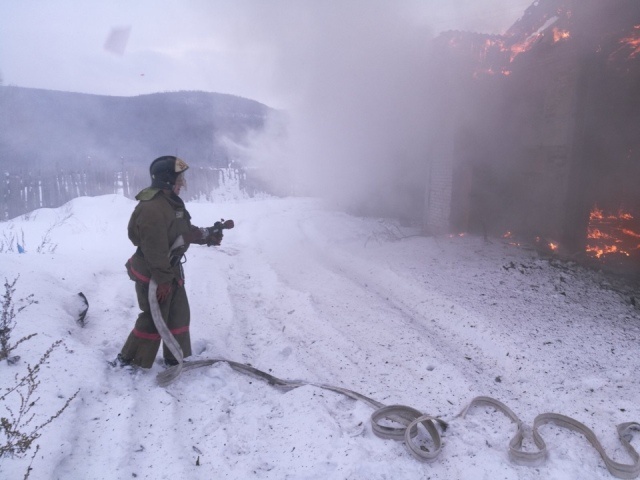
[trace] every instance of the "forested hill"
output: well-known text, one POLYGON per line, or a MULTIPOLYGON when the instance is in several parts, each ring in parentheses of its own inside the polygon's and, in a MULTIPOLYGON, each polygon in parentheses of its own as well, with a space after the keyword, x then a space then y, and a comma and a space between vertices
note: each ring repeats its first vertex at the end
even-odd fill
POLYGON ((105 96, 7 86, 0 86, 0 168, 15 173, 15 169, 88 168, 111 162, 133 165, 147 165, 152 159, 164 154, 176 154, 199 166, 210 167, 226 167, 229 159, 223 143, 223 138, 241 139, 249 130, 262 129, 269 107, 255 101, 230 95, 192 91, 149 94, 132 97, 105 96))

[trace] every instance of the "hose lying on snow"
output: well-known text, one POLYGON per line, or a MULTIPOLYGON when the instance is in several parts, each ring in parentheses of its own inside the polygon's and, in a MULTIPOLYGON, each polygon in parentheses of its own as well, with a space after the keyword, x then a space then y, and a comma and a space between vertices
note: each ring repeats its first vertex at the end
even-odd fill
MULTIPOLYGON (((149 287, 149 299, 153 321, 164 343, 174 356, 178 364, 157 374, 156 380, 160 386, 167 386, 177 378, 183 371, 212 365, 221 362, 226 363, 235 370, 266 381, 271 385, 291 389, 306 385, 333 391, 364 402, 375 409, 371 417, 372 429, 375 435, 381 438, 404 441, 406 447, 413 456, 422 461, 428 462, 433 461, 439 456, 442 446, 441 436, 436 425, 443 431, 447 428, 447 423, 437 417, 425 414, 411 407, 399 405, 387 406, 359 393, 344 388, 307 382, 283 380, 250 366, 224 359, 211 359, 192 361, 185 361, 181 348, 163 320, 156 296, 157 284, 152 278, 149 287), (430 437, 431 451, 416 441, 421 431, 430 437), (381 419, 387 419, 402 425, 400 428, 380 424, 381 419)), ((581 433, 600 454, 608 470, 613 476, 623 479, 634 479, 640 475, 640 456, 630 443, 633 431, 640 431, 640 423, 632 422, 618 424, 617 429, 620 441, 634 462, 630 464, 624 464, 614 461, 608 456, 594 432, 585 425, 575 419, 556 413, 544 413, 537 416, 531 428, 524 424, 514 412, 501 402, 490 397, 480 396, 473 399, 457 417, 464 418, 471 408, 479 405, 490 406, 503 413, 516 424, 516 432, 509 444, 509 458, 515 464, 529 466, 539 466, 546 460, 548 453, 546 444, 538 431, 539 427, 551 423, 581 433), (523 442, 528 435, 529 432, 538 451, 523 451, 523 442)), ((180 236, 174 247, 179 246, 180 236)))

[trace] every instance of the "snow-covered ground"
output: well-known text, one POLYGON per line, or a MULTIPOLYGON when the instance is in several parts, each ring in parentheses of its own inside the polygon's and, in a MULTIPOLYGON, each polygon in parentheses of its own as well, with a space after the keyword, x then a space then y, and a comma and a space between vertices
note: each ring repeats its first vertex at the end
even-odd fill
MULTIPOLYGON (((448 421, 442 453, 434 463, 420 463, 398 442, 373 435, 368 404, 310 385, 286 391, 236 371, 223 363, 186 372, 165 389, 156 385, 155 374, 163 369, 158 363, 150 372, 132 373, 106 365, 118 353, 138 314, 134 290, 123 265, 133 252, 125 228, 135 202, 115 195, 78 199, 59 209, 46 209, 0 224, 0 279, 18 279, 14 301, 32 294, 37 301, 17 314, 13 340, 37 332, 13 352, 22 359, 12 366, 0 362, 0 382, 4 391, 57 340, 65 340, 40 373, 35 423, 52 415, 79 389, 67 410, 43 430, 30 479, 221 479, 613 479, 593 447, 579 434, 549 424, 539 429, 549 448, 549 459, 538 468, 512 465, 506 452, 515 427, 504 415, 488 407, 474 407, 464 419, 457 416, 474 397, 485 394, 506 403, 527 425, 542 412, 558 412, 582 421, 597 434, 608 454, 621 463, 632 462, 617 438, 615 424, 640 420, 640 313, 631 303, 632 290, 600 273, 539 257, 534 251, 472 236, 427 238, 376 219, 357 218, 332 210, 313 199, 266 199, 188 204, 195 225, 206 226, 223 217, 237 222, 219 248, 191 246, 185 268, 192 313, 192 337, 196 359, 219 357, 248 364, 280 378, 346 387, 385 404, 405 404, 448 421), (80 291, 91 303, 84 328, 76 322, 80 291), (8 251, 12 239, 24 239, 26 254, 8 251)), ((24 458, 0 458, 0 478, 23 479, 32 451, 24 458)), ((16 395, 9 395, 0 407, 0 416, 6 416, 5 405, 17 410, 16 395)), ((640 432, 631 443, 640 450, 640 432)))

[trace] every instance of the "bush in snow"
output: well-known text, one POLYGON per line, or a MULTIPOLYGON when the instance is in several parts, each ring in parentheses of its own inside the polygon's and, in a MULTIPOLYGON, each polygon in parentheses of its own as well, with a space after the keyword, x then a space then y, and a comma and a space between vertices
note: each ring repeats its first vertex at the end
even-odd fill
MULTIPOLYGON (((0 395, 0 399, 6 412, 6 416, 0 416, 0 457, 24 457, 27 451, 32 448, 33 442, 42 436, 41 431, 61 415, 78 394, 79 390, 66 400, 62 406, 52 415, 45 419, 42 423, 34 424, 35 414, 32 410, 37 406, 40 399, 37 393, 40 382, 38 376, 42 366, 46 364, 54 350, 63 344, 61 339, 52 344, 39 360, 35 366, 28 365, 26 374, 22 375, 16 374, 14 387, 6 388, 4 393, 0 395)), ((30 464, 25 477, 27 479, 32 468, 30 464)), ((36 446, 32 460, 40 447, 36 446)))
POLYGON ((15 316, 28 306, 36 302, 33 298, 33 293, 26 298, 20 300, 21 305, 17 307, 17 312, 13 296, 15 292, 15 288, 18 278, 16 277, 11 283, 5 278, 4 284, 5 292, 3 296, 2 311, 0 318, 0 361, 5 360, 11 364, 17 361, 20 357, 11 357, 11 352, 17 348, 17 346, 36 335, 35 333, 26 336, 20 339, 16 343, 11 344, 11 335, 16 323, 15 316))
MULTIPOLYGON (((60 416, 78 394, 79 390, 65 401, 61 407, 52 415, 48 416, 40 423, 36 423, 36 414, 34 410, 38 405, 40 398, 37 391, 40 384, 38 376, 43 365, 47 363, 54 350, 64 345, 61 339, 52 344, 35 365, 27 365, 26 374, 15 373, 13 386, 4 388, 0 395, 0 404, 3 408, 0 412, 0 458, 7 457, 22 457, 33 447, 33 442, 39 438, 42 430, 60 416)), ((10 357, 11 352, 20 344, 31 338, 37 334, 28 335, 11 344, 11 334, 16 324, 16 315, 29 305, 36 303, 32 294, 19 302, 24 304, 16 308, 13 300, 17 278, 10 282, 5 279, 5 291, 2 304, 2 314, 0 318, 0 360, 6 359, 9 364, 15 364, 20 357, 10 357)), ((24 478, 28 478, 32 468, 30 464, 24 478)), ((34 458, 39 448, 37 445, 31 460, 34 458)))
POLYGON ((24 231, 21 230, 20 237, 16 234, 9 234, 6 232, 3 233, 3 237, 0 241, 0 253, 10 252, 14 252, 16 248, 20 253, 20 250, 24 248, 25 242, 24 231))

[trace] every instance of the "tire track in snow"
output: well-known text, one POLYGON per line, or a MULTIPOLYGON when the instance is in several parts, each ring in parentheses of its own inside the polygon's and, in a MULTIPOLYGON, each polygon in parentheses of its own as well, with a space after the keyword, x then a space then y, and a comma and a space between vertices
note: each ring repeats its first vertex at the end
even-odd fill
POLYGON ((114 474, 130 477, 129 467, 134 446, 128 442, 132 437, 127 422, 131 417, 131 413, 137 403, 136 380, 132 375, 120 370, 116 371, 105 365, 100 375, 94 377, 95 381, 86 383, 82 388, 81 392, 65 415, 73 414, 73 420, 66 419, 71 430, 67 439, 70 443, 69 453, 60 459, 53 471, 53 478, 74 478, 80 471, 88 478, 114 478, 114 474), (105 459, 108 460, 109 469, 105 471, 105 459))
MULTIPOLYGON (((295 325, 288 325, 286 334, 295 346, 306 348, 306 359, 300 351, 298 357, 307 363, 307 367, 323 376, 322 381, 336 384, 335 373, 345 371, 346 381, 357 379, 365 388, 364 394, 384 393, 381 401, 388 400, 387 389, 398 389, 394 385, 397 368, 408 369, 412 378, 425 378, 434 365, 446 361, 442 354, 434 355, 433 347, 429 349, 429 356, 418 363, 410 348, 424 343, 424 330, 417 329, 411 318, 416 312, 397 307, 399 302, 388 299, 366 283, 349 265, 355 259, 348 259, 337 267, 335 259, 326 250, 322 251, 306 231, 305 221, 292 220, 286 212, 261 218, 253 228, 256 238, 264 238, 273 225, 282 225, 287 237, 270 238, 273 242, 263 244, 261 254, 254 256, 269 265, 261 267, 277 277, 282 289, 291 292, 307 296, 309 308, 305 309, 305 317, 295 325), (407 338, 402 347, 407 351, 400 366, 397 361, 399 356, 396 333, 399 329, 407 338), (389 349, 388 361, 376 358, 381 346, 389 349), (372 378, 377 380, 377 391, 371 388, 372 378), (366 345, 361 339, 371 339, 374 344, 366 345), (362 305, 368 305, 365 312, 360 311, 362 305), (378 321, 382 315, 385 321, 378 321), (395 320, 399 315, 403 320, 395 320)), ((436 350, 450 352, 454 349, 447 345, 436 350)), ((357 389, 358 385, 346 385, 357 389)))
MULTIPOLYGON (((75 330, 69 344, 75 343, 74 350, 86 351, 83 357, 88 359, 69 373, 82 390, 63 417, 69 428, 67 440, 69 447, 53 469, 53 478, 82 478, 103 479, 145 477, 144 473, 157 457, 157 448, 175 451, 175 414, 170 410, 174 400, 154 382, 157 365, 150 371, 135 371, 107 366, 106 360, 114 359, 138 313, 131 282, 122 275, 104 271, 95 282, 89 283, 85 291, 90 303, 90 311, 86 327, 75 330), (72 420, 65 417, 73 414, 72 420)), ((181 462, 174 462, 175 474, 184 477, 181 462)))
POLYGON ((402 344, 396 346, 408 365, 415 359, 402 352, 412 352, 411 346, 426 346, 430 352, 439 352, 438 358, 433 360, 454 364, 461 373, 466 375, 469 382, 474 383, 477 376, 497 363, 509 349, 494 344, 493 349, 484 351, 481 347, 489 343, 492 338, 483 334, 482 330, 476 330, 471 334, 461 327, 461 323, 477 320, 482 321, 476 314, 456 305, 435 291, 426 289, 412 279, 399 276, 384 265, 376 265, 369 260, 361 260, 351 253, 335 249, 330 251, 318 249, 319 254, 324 256, 325 263, 339 275, 349 278, 354 284, 362 286, 381 307, 395 313, 379 324, 387 331, 387 335, 392 335, 396 332, 403 332, 401 338, 402 344), (468 358, 473 351, 473 358, 468 358))

